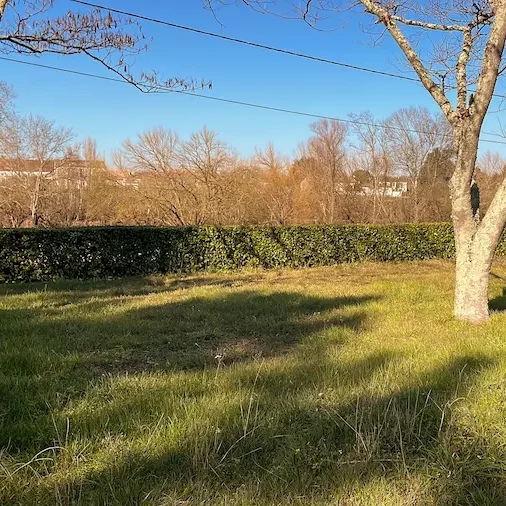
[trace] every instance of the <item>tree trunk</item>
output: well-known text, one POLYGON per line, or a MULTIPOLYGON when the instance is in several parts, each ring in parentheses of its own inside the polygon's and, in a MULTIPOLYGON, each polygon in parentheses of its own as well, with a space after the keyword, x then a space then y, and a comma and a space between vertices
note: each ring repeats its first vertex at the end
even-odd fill
POLYGON ((414 216, 413 218, 415 223, 419 223, 419 204, 418 185, 418 181, 416 177, 414 179, 413 186, 414 206, 414 216))
POLYGON ((454 313, 456 318, 462 320, 477 323, 487 320, 489 318, 488 297, 488 291, 490 267, 490 263, 488 261, 468 259, 473 254, 468 251, 460 249, 456 264, 456 277, 455 290, 454 313))
POLYGON ((9 0, 0 0, 0 21, 3 17, 3 15, 9 0))
POLYGON ((495 250, 501 234, 497 232, 497 226, 493 229, 486 223, 479 223, 478 219, 473 214, 471 203, 471 183, 475 169, 478 147, 479 131, 470 124, 466 124, 460 131, 455 132, 457 141, 457 158, 455 171, 452 177, 450 187, 452 203, 452 217, 454 228, 456 252, 456 273, 454 313, 456 318, 476 323, 489 319, 488 296, 489 274, 495 250))
POLYGON ((377 22, 383 24, 404 54, 425 88, 432 96, 452 125, 457 156, 456 166, 450 184, 452 203, 452 217, 455 235, 456 255, 456 269, 455 314, 457 318, 474 322, 480 322, 488 318, 488 279, 493 256, 506 222, 506 177, 502 182, 481 222, 477 212, 473 212, 471 197, 471 185, 475 169, 480 132, 491 102, 498 77, 504 69, 502 60, 506 41, 506 0, 487 1, 487 14, 482 21, 478 16, 476 23, 470 18, 470 24, 447 25, 403 18, 395 13, 391 15, 392 10, 403 2, 381 2, 373 0, 360 0, 366 11, 377 17, 377 22), (455 110, 442 86, 436 83, 431 76, 432 68, 426 67, 416 50, 400 27, 405 25, 419 26, 427 30, 450 31, 457 30, 461 32, 463 41, 460 54, 456 53, 456 77, 457 101, 455 110), (481 57, 477 61, 481 66, 474 94, 469 96, 468 64, 475 58, 477 47, 481 53, 480 43, 482 31, 487 34, 481 57))

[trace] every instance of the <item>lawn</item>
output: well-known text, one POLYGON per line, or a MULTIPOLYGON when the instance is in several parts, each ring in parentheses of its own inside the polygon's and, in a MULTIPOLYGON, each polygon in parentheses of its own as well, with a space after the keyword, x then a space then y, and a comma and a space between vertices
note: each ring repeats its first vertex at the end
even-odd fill
POLYGON ((437 505, 506 505, 506 314, 500 311, 506 307, 506 262, 494 265, 490 297, 494 314, 490 321, 478 328, 452 320, 453 269, 450 263, 435 261, 399 264, 362 264, 288 271, 255 271, 229 274, 0 286, 0 504, 45 505, 437 505))

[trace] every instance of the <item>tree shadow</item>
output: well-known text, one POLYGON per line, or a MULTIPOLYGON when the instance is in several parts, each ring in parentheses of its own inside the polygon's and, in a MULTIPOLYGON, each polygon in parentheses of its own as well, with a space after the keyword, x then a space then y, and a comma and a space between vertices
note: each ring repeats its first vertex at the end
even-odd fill
MULTIPOLYGON (((502 312, 506 311, 506 287, 502 287, 502 295, 499 295, 489 300, 489 310, 495 312, 502 312)), ((502 283, 506 283, 506 278, 494 272, 490 272, 490 277, 498 280, 502 282, 502 283)))
POLYGON ((489 310, 492 311, 498 312, 502 312, 506 311, 506 288, 502 288, 502 294, 501 296, 497 296, 490 300, 489 303, 489 310))
MULTIPOLYGON (((92 469, 82 478, 71 479, 63 485, 68 503, 74 503, 79 498, 94 504, 138 504, 150 494, 155 505, 162 498, 171 498, 172 503, 198 504, 221 495, 245 499, 246 504, 282 504, 291 504, 297 501, 330 500, 333 492, 340 489, 355 490, 380 477, 391 479, 427 474, 431 481, 428 493, 436 492, 431 505, 502 504, 506 492, 505 481, 495 464, 498 452, 486 440, 460 430, 453 415, 458 399, 466 396, 480 372, 493 364, 487 357, 462 355, 441 366, 425 372, 395 392, 361 393, 336 400, 327 391, 331 385, 322 370, 333 366, 318 356, 315 361, 302 357, 284 370, 244 369, 239 379, 242 388, 250 386, 255 412, 246 424, 242 405, 236 407, 236 416, 230 417, 227 411, 207 405, 209 398, 204 395, 196 399, 193 411, 195 419, 179 432, 177 440, 170 439, 170 432, 153 435, 159 451, 154 457, 149 444, 127 449, 105 469, 92 469)), ((374 385, 380 373, 399 357, 386 353, 380 353, 352 363, 335 365, 335 378, 345 382, 344 387, 352 391, 359 385, 374 385)), ((148 405, 153 395, 159 398, 164 392, 147 389, 128 408, 136 416, 136 407, 148 405)), ((238 378, 230 376, 225 388, 237 387, 238 378)), ((92 426, 96 427, 103 413, 97 410, 92 426)), ((115 420, 115 413, 107 407, 107 420, 115 420)), ((428 503, 429 496, 423 496, 416 504, 428 503)), ((113 409, 120 410, 126 406, 116 405, 113 409)))
MULTIPOLYGON (((55 430, 54 412, 83 395, 97 380, 105 376, 125 374, 134 375, 146 372, 210 370, 286 354, 299 347, 315 333, 327 328, 334 328, 353 333, 367 324, 367 315, 360 307, 375 300, 374 296, 325 298, 286 292, 265 293, 244 290, 237 292, 214 292, 209 297, 188 295, 171 303, 150 301, 140 307, 125 305, 124 298, 86 298, 63 307, 48 305, 32 309, 8 309, 0 312, 0 326, 3 330, 0 359, 0 445, 22 452, 45 445, 51 446, 55 430)), ((191 287, 202 280, 197 278, 189 282, 191 287)))
POLYGON ((209 275, 203 276, 190 276, 186 275, 165 277, 160 275, 103 280, 62 280, 48 283, 42 282, 12 283, 0 284, 0 295, 6 296, 11 295, 20 295, 24 294, 58 296, 68 304, 87 300, 92 296, 96 298, 109 298, 121 296, 140 296, 201 287, 235 287, 257 282, 262 279, 261 274, 244 274, 237 276, 209 275))
POLYGON ((506 494, 502 448, 461 426, 456 412, 482 371, 494 365, 488 357, 463 353, 437 367, 408 376, 400 375, 398 386, 384 385, 384 374, 404 357, 388 351, 363 353, 357 359, 342 359, 338 352, 372 324, 368 306, 378 300, 374 295, 326 298, 285 291, 262 292, 243 289, 237 292, 214 291, 207 296, 188 293, 170 303, 153 300, 139 307, 125 304, 125 300, 82 295, 62 315, 61 306, 6 310, 0 314, 3 337, 0 356, 0 446, 25 459, 50 446, 63 446, 54 451, 54 463, 33 463, 33 483, 13 493, 13 504, 83 504, 106 505, 234 503, 240 504, 306 504, 312 500, 327 501, 338 490, 355 491, 381 477, 393 481, 422 475, 429 484, 417 504, 501 504, 506 494), (55 479, 60 460, 74 459, 67 472, 55 479), (66 455, 65 445, 82 445, 82 450, 66 455))

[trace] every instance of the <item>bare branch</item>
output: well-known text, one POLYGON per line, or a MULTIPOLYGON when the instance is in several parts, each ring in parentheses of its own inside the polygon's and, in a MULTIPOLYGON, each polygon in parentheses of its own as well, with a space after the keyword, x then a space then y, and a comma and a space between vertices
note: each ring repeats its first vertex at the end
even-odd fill
POLYGON ((434 82, 426 68, 406 37, 391 18, 387 9, 380 6, 372 0, 360 0, 368 12, 377 16, 380 21, 384 23, 386 27, 401 49, 419 77, 422 83, 438 104, 448 119, 452 124, 455 120, 455 112, 448 98, 438 85, 434 82))
POLYGON ((506 2, 497 0, 492 4, 496 7, 495 12, 494 22, 491 28, 488 40, 485 47, 480 75, 478 81, 474 107, 477 116, 477 120, 481 124, 490 105, 501 66, 501 62, 505 44, 506 34, 506 2))
POLYGON ((471 30, 470 29, 464 32, 464 38, 463 47, 457 62, 457 109, 462 117, 467 109, 467 92, 468 88, 467 75, 467 66, 468 64, 473 42, 471 30))
POLYGON ((464 32, 468 31, 468 27, 459 25, 445 25, 439 24, 423 21, 413 20, 394 15, 391 16, 387 13, 386 15, 390 20, 398 22, 406 25, 418 27, 431 30, 442 31, 457 31, 464 32))
POLYGON ((20 3, 8 0, 0 0, 0 52, 8 54, 12 53, 31 54, 53 53, 66 55, 85 54, 142 91, 150 91, 154 85, 166 88, 193 89, 200 87, 194 81, 177 78, 162 80, 157 76, 143 73, 138 77, 134 77, 131 70, 134 57, 147 49, 147 41, 138 23, 131 18, 97 8, 84 12, 71 10, 59 16, 51 16, 50 11, 53 6, 53 0, 26 0, 20 3))

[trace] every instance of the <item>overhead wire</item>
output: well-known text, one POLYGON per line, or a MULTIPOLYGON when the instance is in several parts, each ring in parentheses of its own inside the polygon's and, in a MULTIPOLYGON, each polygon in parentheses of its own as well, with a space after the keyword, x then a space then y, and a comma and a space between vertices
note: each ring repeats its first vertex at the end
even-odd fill
MULTIPOLYGON (((392 126, 376 123, 366 122, 358 120, 347 119, 331 116, 271 106, 226 98, 206 95, 188 91, 173 89, 166 86, 151 86, 158 93, 180 94, 203 99, 264 110, 289 114, 318 119, 323 119, 342 123, 373 127, 390 130, 406 131, 412 133, 422 134, 427 133, 419 130, 392 126)), ((26 65, 80 76, 126 84, 130 84, 129 81, 118 78, 109 77, 91 73, 31 62, 5 57, 0 57, 0 61, 6 61, 14 63, 26 65)), ((506 145, 506 141, 501 141, 486 139, 479 139, 483 142, 506 145)))
MULTIPOLYGON (((220 97, 206 95, 194 92, 172 89, 168 87, 160 86, 152 86, 156 93, 174 93, 215 101, 265 110, 284 113, 317 119, 323 119, 342 123, 373 127, 390 130, 406 131, 412 133, 424 134, 425 132, 413 129, 399 127, 350 119, 347 119, 295 110, 270 106, 220 97)), ((50 70, 73 74, 80 76, 93 78, 126 84, 130 84, 129 81, 118 78, 114 78, 70 69, 47 65, 4 57, 0 57, 0 60, 42 68, 50 70)), ((506 144, 506 141, 498 141, 486 139, 480 139, 484 142, 499 144, 506 144)))
POLYGON ((351 64, 316 56, 249 41, 191 27, 170 22, 163 20, 102 5, 82 0, 70 0, 76 3, 99 9, 107 10, 115 13, 170 27, 195 33, 253 47, 266 50, 323 63, 375 74, 409 81, 419 83, 417 78, 387 72, 351 64))
MULTIPOLYGON (((173 23, 165 20, 123 10, 84 0, 71 0, 72 2, 99 9, 106 10, 122 15, 170 27, 232 42, 257 48, 275 52, 330 65, 338 66, 352 70, 370 73, 386 77, 399 79, 409 81, 417 84, 421 84, 418 78, 393 73, 356 65, 346 63, 317 56, 293 51, 277 47, 228 36, 184 25, 173 23)), ((506 95, 497 94, 493 94, 494 97, 499 98, 506 99, 506 95)), ((455 89, 455 87, 449 87, 449 89, 455 89)), ((476 91, 470 90, 471 94, 476 91)))

